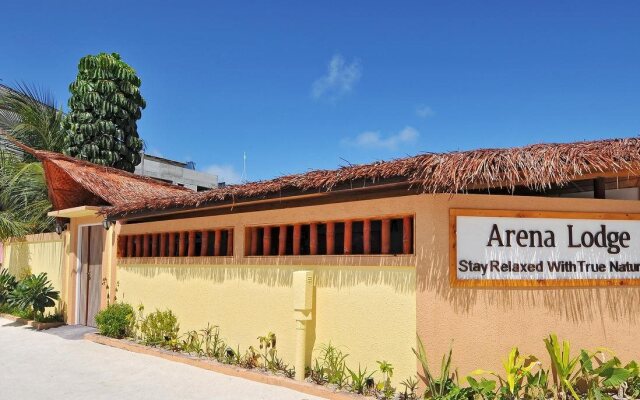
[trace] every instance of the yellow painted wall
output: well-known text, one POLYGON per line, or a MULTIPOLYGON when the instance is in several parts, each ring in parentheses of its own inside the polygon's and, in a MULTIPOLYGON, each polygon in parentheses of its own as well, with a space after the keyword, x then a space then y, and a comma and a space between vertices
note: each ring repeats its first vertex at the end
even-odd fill
POLYGON ((21 277, 29 273, 38 274, 45 272, 55 289, 61 292, 61 298, 62 298, 64 274, 63 266, 64 256, 65 235, 60 236, 54 233, 46 233, 44 234, 29 235, 21 239, 12 239, 4 243, 4 262, 3 267, 7 268, 14 276, 21 277))
MULTIPOLYGON (((412 352, 415 343, 416 325, 414 256, 350 256, 244 257, 244 228, 252 224, 274 224, 333 219, 366 217, 407 212, 400 207, 389 208, 387 204, 363 204, 361 209, 331 205, 200 218, 176 221, 126 225, 120 226, 121 234, 164 232, 170 224, 172 230, 184 230, 234 226, 234 257, 220 257, 215 265, 210 264, 216 259, 179 258, 120 260, 115 277, 119 283, 119 298, 134 305, 143 303, 147 312, 168 307, 178 315, 182 331, 203 328, 208 322, 218 325, 224 338, 233 346, 240 345, 242 352, 250 345, 257 346, 257 337, 271 331, 277 334, 277 349, 287 363, 293 365, 295 352, 295 323, 293 307, 292 273, 297 270, 313 270, 315 274, 314 310, 307 337, 308 348, 315 349, 330 342, 348 354, 348 365, 357 370, 358 364, 377 371, 376 361, 387 360, 395 366, 394 383, 416 374, 415 359, 412 352)), ((313 357, 309 353, 307 363, 313 357)))

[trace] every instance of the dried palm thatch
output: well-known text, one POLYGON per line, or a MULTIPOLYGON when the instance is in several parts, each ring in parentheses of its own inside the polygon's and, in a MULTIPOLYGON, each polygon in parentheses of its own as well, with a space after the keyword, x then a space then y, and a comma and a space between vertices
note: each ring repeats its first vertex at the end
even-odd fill
POLYGON ((401 159, 362 165, 345 166, 335 170, 318 170, 305 173, 285 176, 270 180, 234 185, 199 193, 182 193, 161 197, 151 195, 140 196, 138 201, 117 204, 103 209, 103 213, 112 216, 123 216, 145 210, 165 210, 177 208, 191 208, 228 201, 239 201, 283 195, 293 195, 311 191, 333 191, 345 185, 379 185, 392 180, 405 182, 425 193, 457 193, 475 190, 504 189, 515 190, 518 186, 541 192, 555 186, 562 186, 572 181, 591 177, 601 174, 637 175, 640 170, 640 138, 627 138, 556 144, 539 144, 522 147, 498 149, 485 149, 437 154, 429 153, 401 159))

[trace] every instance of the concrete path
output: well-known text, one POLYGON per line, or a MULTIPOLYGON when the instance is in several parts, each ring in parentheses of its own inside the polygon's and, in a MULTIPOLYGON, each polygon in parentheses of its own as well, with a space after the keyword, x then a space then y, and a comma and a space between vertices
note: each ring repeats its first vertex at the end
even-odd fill
POLYGON ((91 329, 67 326, 39 332, 17 325, 11 321, 0 318, 0 399, 165 399, 169 400, 192 399, 234 399, 321 400, 320 398, 304 394, 288 389, 259 383, 225 375, 157 358, 108 347, 83 340, 82 336, 91 329))

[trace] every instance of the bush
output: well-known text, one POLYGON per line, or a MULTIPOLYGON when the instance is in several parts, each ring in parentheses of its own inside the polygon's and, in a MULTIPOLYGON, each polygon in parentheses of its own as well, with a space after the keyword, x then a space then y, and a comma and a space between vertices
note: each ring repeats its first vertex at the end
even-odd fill
POLYGON ((95 321, 98 329, 101 334, 108 337, 119 338, 123 338, 130 335, 134 323, 135 315, 132 306, 126 303, 114 303, 99 311, 95 318, 95 321))
POLYGON ((156 310, 156 311, 148 315, 141 323, 140 329, 144 343, 148 345, 159 346, 165 346, 169 345, 173 342, 177 341, 179 327, 176 316, 170 310, 162 311, 156 310))
POLYGON ((23 310, 32 309, 32 319, 36 319, 38 314, 43 315, 46 308, 55 306, 55 300, 59 300, 59 292, 54 289, 51 283, 47 278, 47 273, 42 273, 38 275, 31 275, 20 281, 12 292, 8 296, 8 303, 12 306, 23 310))
POLYGON ((17 282, 14 276, 9 273, 7 269, 0 269, 0 306, 6 303, 8 299, 10 293, 16 288, 17 282))

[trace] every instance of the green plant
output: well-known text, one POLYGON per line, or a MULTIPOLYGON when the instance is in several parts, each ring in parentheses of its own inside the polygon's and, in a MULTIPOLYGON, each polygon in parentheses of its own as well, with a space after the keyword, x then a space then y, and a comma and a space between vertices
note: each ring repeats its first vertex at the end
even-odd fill
POLYGON ((9 295, 15 288, 17 284, 16 278, 7 271, 9 270, 2 268, 4 269, 0 269, 0 304, 4 304, 7 302, 9 295))
POLYGON ((346 366, 346 368, 349 374, 350 380, 349 386, 350 390, 356 393, 361 394, 365 394, 365 390, 369 389, 368 384, 374 373, 375 372, 368 373, 366 366, 363 370, 359 364, 357 373, 346 366))
POLYGON ((473 377, 469 376, 466 378, 469 385, 470 391, 474 399, 483 399, 488 400, 496 398, 495 391, 496 385, 496 381, 487 379, 483 377, 478 381, 473 377))
POLYGON ((323 377, 318 379, 324 380, 326 383, 335 385, 339 388, 345 387, 348 379, 348 374, 345 361, 349 354, 345 354, 330 343, 320 347, 319 355, 317 360, 322 366, 323 377))
POLYGON ((212 326, 208 323, 206 328, 205 328, 200 331, 202 335, 203 339, 204 347, 204 354, 208 357, 214 358, 219 360, 224 357, 224 351, 226 347, 225 342, 221 339, 220 335, 219 326, 212 326))
POLYGON ((143 342, 148 345, 166 347, 171 347, 173 342, 177 340, 179 329, 179 325, 175 316, 171 310, 159 311, 161 310, 156 310, 155 312, 151 313, 141 322, 140 329, 143 342))
POLYGON ((185 338, 181 340, 178 349, 182 351, 200 356, 206 355, 203 348, 204 340, 201 334, 195 330, 186 332, 183 336, 185 338))
POLYGON ((520 355, 518 348, 514 346, 511 350, 506 360, 503 361, 504 377, 491 371, 478 370, 473 373, 478 374, 488 373, 496 376, 499 380, 501 385, 500 389, 502 398, 509 399, 518 399, 523 388, 523 384, 527 378, 531 377, 531 372, 534 367, 539 364, 537 358, 531 355, 525 356, 520 355))
POLYGON ((448 354, 442 357, 439 376, 433 375, 430 368, 423 342, 417 336, 417 349, 412 349, 415 354, 422 369, 423 374, 417 376, 422 380, 426 387, 425 398, 430 398, 439 399, 450 398, 451 393, 455 385, 455 374, 451 372, 452 349, 450 349, 448 354))
POLYGON ((31 275, 18 283, 13 291, 9 294, 8 299, 10 304, 18 308, 32 310, 32 319, 35 320, 38 314, 42 315, 47 307, 51 307, 55 305, 55 301, 59 299, 59 292, 55 290, 48 279, 46 273, 41 273, 38 275, 31 275))
POLYGON ((138 135, 136 121, 140 119, 142 110, 146 105, 139 90, 141 82, 134 69, 123 61, 117 53, 108 54, 102 53, 97 55, 88 55, 80 59, 76 80, 69 87, 71 95, 68 101, 69 111, 64 123, 66 129, 65 144, 65 154, 99 164, 113 167, 132 172, 141 159, 140 152, 143 147, 143 142, 138 135))
POLYGON ((326 378, 327 374, 324 367, 324 363, 322 363, 317 359, 315 359, 312 365, 309 369, 308 374, 310 380, 315 383, 319 385, 323 385, 327 382, 326 378))
POLYGON ((133 327, 135 316, 132 306, 126 303, 114 303, 109 305, 104 309, 98 312, 95 319, 98 330, 104 336, 116 338, 123 338, 131 335, 133 327))
POLYGON ((416 378, 412 376, 404 380, 399 383, 404 387, 404 391, 400 395, 400 400, 414 400, 417 398, 417 394, 418 382, 416 378))
POLYGON ((577 356, 572 358, 570 355, 570 344, 566 341, 560 342, 555 334, 551 334, 548 338, 544 339, 545 345, 551 359, 552 369, 552 375, 555 383, 559 390, 564 394, 568 391, 575 400, 581 400, 576 392, 573 385, 573 380, 578 372, 576 368, 581 357, 577 356))
POLYGON ((385 399, 392 397, 396 390, 391 386, 391 378, 393 375, 393 366, 385 360, 383 361, 377 361, 378 365, 383 377, 382 382, 380 382, 377 389, 380 391, 385 399))

